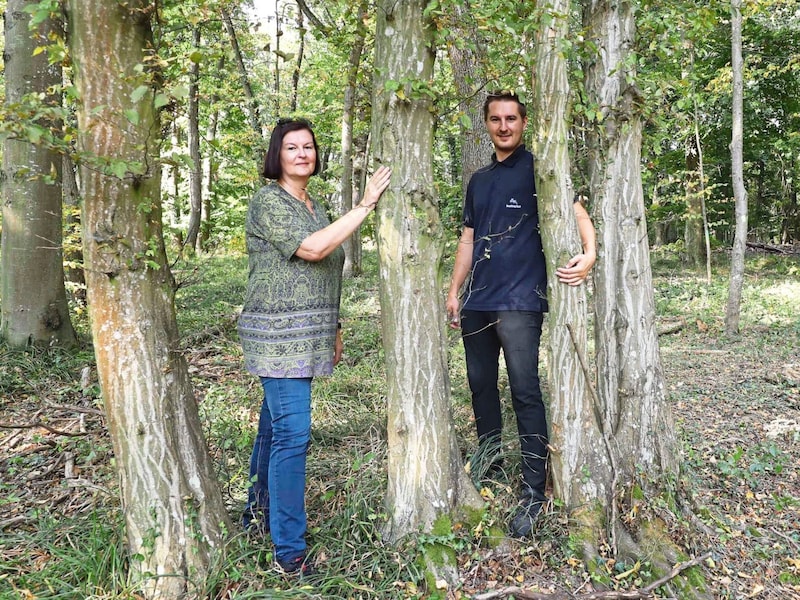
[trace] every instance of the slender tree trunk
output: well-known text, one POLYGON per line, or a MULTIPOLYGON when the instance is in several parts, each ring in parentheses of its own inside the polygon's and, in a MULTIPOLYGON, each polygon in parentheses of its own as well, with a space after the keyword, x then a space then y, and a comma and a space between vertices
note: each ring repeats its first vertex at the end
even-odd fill
POLYGON ((305 42, 305 35, 306 31, 302 11, 298 4, 298 9, 296 21, 297 25, 297 30, 299 39, 296 60, 292 75, 292 92, 290 108, 290 112, 293 113, 297 111, 298 91, 301 69, 304 56, 305 42))
MULTIPOLYGON (((62 159, 60 155, 40 144, 25 140, 8 138, 3 147, 2 261, 0 265, 0 335, 12 347, 35 345, 73 346, 77 340, 70 318, 65 288, 62 241, 62 159)), ((25 94, 43 94, 45 103, 51 106, 60 104, 60 97, 51 93, 49 89, 61 83, 60 67, 48 65, 47 53, 35 53, 36 48, 47 42, 47 36, 58 27, 50 19, 42 23, 34 35, 29 29, 30 13, 23 10, 35 4, 28 0, 9 0, 6 6, 5 21, 5 100, 7 104, 19 103, 25 94)), ((38 123, 45 129, 60 129, 60 123, 38 123)))
POLYGON ((550 339, 549 344, 550 437, 553 484, 556 496, 564 501, 568 509, 582 515, 590 529, 602 530, 598 509, 610 495, 612 478, 610 459, 601 434, 601 417, 591 401, 586 374, 582 367, 580 354, 585 352, 587 345, 587 300, 585 286, 572 287, 559 283, 554 274, 557 268, 582 251, 572 204, 573 196, 568 149, 567 102, 569 93, 566 62, 558 43, 566 38, 567 23, 563 15, 569 14, 569 0, 555 0, 541 20, 538 32, 534 90, 535 174, 544 253, 547 259, 550 339))
POLYGON ((118 468, 132 577, 147 598, 171 599, 187 597, 203 586, 213 555, 222 550, 224 532, 231 528, 205 442, 185 359, 180 352, 174 305, 174 281, 168 267, 162 234, 158 145, 161 127, 153 104, 158 74, 136 70, 147 61, 152 44, 149 19, 156 6, 145 1, 109 2, 102 0, 69 0, 70 54, 75 64, 75 80, 81 102, 78 113, 79 145, 90 161, 82 167, 81 176, 84 192, 83 236, 88 296, 98 373, 118 468), (133 103, 134 91, 143 84, 154 89, 133 103))
POLYGON ((733 117, 731 151, 733 184, 735 203, 736 225, 731 260, 731 269, 728 299, 725 318, 725 332, 729 335, 737 334, 739 330, 740 308, 745 267, 744 263, 747 237, 748 219, 747 193, 744 185, 743 170, 743 77, 741 0, 731 0, 732 56, 732 72, 733 76, 732 107, 733 117))
MULTIPOLYGON (((197 243, 201 220, 202 202, 202 162, 200 150, 199 109, 200 100, 199 91, 200 61, 192 62, 189 75, 190 79, 188 105, 188 131, 189 155, 192 161, 192 165, 189 175, 189 220, 184 245, 192 254, 197 248, 197 243)), ((199 26, 195 26, 193 32, 193 40, 194 48, 199 49, 201 42, 201 32, 199 26)))
MULTIPOLYGON (((367 1, 361 0, 358 8, 355 37, 351 46, 348 62, 346 86, 344 92, 341 143, 343 168, 341 182, 341 200, 340 213, 344 214, 353 208, 353 192, 355 187, 353 158, 354 154, 353 143, 353 133, 354 115, 356 100, 358 74, 366 36, 366 29, 364 22, 367 12, 367 1)), ((343 272, 345 277, 351 277, 360 271, 360 260, 361 254, 358 250, 361 243, 360 227, 353 234, 343 245, 345 260, 343 272)))
POLYGON ((249 109, 248 114, 251 127, 256 134, 261 136, 263 132, 260 125, 259 104, 256 98, 251 84, 249 75, 241 52, 235 27, 232 20, 230 13, 227 9, 223 8, 221 11, 222 20, 229 38, 232 50, 239 74, 242 89, 249 104, 249 109))
POLYGON ((62 178, 63 204, 66 208, 67 213, 64 218, 66 230, 64 254, 65 276, 65 282, 69 284, 70 289, 73 299, 81 303, 86 303, 85 282, 80 234, 81 227, 80 216, 80 194, 76 174, 76 167, 73 161, 68 155, 63 155, 62 160, 62 178))
MULTIPOLYGON (((686 260, 689 266, 698 269, 704 264, 706 259, 704 241, 703 202, 702 189, 704 184, 700 170, 701 154, 700 140, 698 135, 687 135, 685 147, 685 165, 686 171, 685 194, 686 211, 684 218, 684 243, 686 260)), ((688 39, 684 39, 684 49, 688 62, 683 68, 683 77, 689 79, 693 76, 695 51, 693 42, 688 39)))
POLYGON ((372 131, 373 153, 377 161, 393 168, 392 182, 378 208, 377 236, 380 263, 382 327, 387 366, 388 428, 389 445, 387 502, 389 517, 386 532, 388 540, 397 540, 407 534, 429 529, 438 518, 447 515, 463 503, 477 504, 478 496, 463 467, 451 414, 442 284, 442 231, 433 184, 432 161, 433 116, 429 96, 413 91, 411 81, 425 86, 432 80, 434 58, 433 29, 423 16, 426 0, 382 0, 378 10, 372 131), (409 82, 399 91, 390 93, 384 84, 389 80, 409 82))
MULTIPOLYGON (((212 108, 209 120, 206 136, 210 150, 204 158, 204 167, 206 187, 204 207, 204 218, 202 222, 200 236, 200 246, 203 250, 207 250, 214 227, 214 208, 216 204, 216 184, 218 179, 219 161, 216 155, 216 142, 220 111, 217 105, 219 101, 219 94, 215 91, 212 95, 210 104, 212 108)), ((225 65, 225 59, 224 55, 219 58, 217 66, 217 73, 221 75, 225 65)))

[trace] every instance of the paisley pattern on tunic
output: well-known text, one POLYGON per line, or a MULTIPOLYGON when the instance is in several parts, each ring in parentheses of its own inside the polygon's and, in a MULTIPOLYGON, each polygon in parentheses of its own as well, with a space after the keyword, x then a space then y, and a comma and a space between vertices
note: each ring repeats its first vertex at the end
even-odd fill
POLYGON ((246 241, 249 260, 249 275, 244 307, 238 321, 238 330, 247 371, 257 376, 279 378, 302 378, 330 374, 333 368, 333 355, 339 309, 344 252, 340 247, 320 262, 308 262, 293 255, 306 237, 330 224, 323 207, 318 202, 313 202, 314 214, 277 184, 272 183, 257 191, 250 203, 246 223, 246 241))

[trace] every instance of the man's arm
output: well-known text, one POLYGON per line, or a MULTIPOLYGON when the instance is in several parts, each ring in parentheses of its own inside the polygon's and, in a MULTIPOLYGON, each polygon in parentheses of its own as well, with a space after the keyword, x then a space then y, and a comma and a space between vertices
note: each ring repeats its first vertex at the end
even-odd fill
POLYGON ((472 259, 474 236, 474 228, 464 227, 459 240, 450 286, 446 302, 447 314, 451 327, 456 328, 460 326, 460 309, 459 292, 467 278, 472 267, 472 259))
POLYGON ((561 282, 573 286, 580 285, 588 276, 596 260, 596 236, 593 224, 585 208, 580 201, 575 201, 573 205, 584 253, 572 257, 565 266, 557 269, 556 274, 561 282))

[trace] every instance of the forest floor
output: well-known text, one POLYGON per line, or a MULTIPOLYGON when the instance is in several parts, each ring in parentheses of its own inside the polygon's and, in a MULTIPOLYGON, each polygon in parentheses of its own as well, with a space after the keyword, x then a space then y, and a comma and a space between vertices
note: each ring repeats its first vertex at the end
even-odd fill
MULTIPOLYGON (((668 257, 654 263, 655 294, 660 325, 678 325, 659 339, 668 397, 682 448, 679 498, 692 513, 650 507, 664 519, 688 559, 712 552, 699 568, 714 599, 800 600, 800 261, 795 257, 774 258, 754 255, 749 258, 740 336, 726 339, 721 329, 727 281, 723 271, 711 287, 668 257)), ((554 503, 538 522, 533 539, 492 544, 475 531, 457 530, 433 540, 456 550, 460 582, 456 588, 426 591, 413 559, 431 536, 389 548, 379 540, 385 478, 384 381, 375 282, 365 278, 345 285, 343 308, 347 334, 346 360, 333 377, 315 387, 314 427, 308 483, 309 539, 321 570, 320 580, 309 587, 281 577, 268 565, 269 545, 240 535, 213 581, 198 584, 197 598, 507 598, 517 589, 515 598, 635 598, 639 596, 598 595, 597 572, 606 569, 605 586, 618 594, 643 589, 653 578, 647 556, 628 564, 614 559, 613 549, 605 545, 603 561, 590 570, 572 546, 567 516, 554 503)), ((70 353, 51 351, 12 352, 0 345, 0 600, 34 599, 139 598, 126 580, 124 538, 111 445, 105 425, 91 349, 70 353)), ((195 268, 179 274, 187 285, 179 294, 178 309, 186 350, 210 444, 234 520, 243 503, 247 460, 258 411, 259 386, 242 372, 233 319, 243 290, 244 262, 240 259, 195 268), (210 292, 209 284, 233 272, 237 274, 210 292)), ((456 335, 451 340, 451 371, 454 413, 461 446, 467 454, 474 443, 460 344, 456 335)), ((500 481, 483 489, 489 507, 484 525, 504 525, 515 501, 515 485, 500 481)), ((508 434, 508 447, 513 455, 514 435, 508 434)), ((670 596, 665 586, 654 597, 670 596)))

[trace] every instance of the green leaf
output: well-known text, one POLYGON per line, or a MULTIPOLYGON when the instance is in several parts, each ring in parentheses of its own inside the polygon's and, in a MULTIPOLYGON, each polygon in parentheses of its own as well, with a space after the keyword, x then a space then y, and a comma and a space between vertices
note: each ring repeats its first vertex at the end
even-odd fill
POLYGON ((134 125, 138 125, 140 117, 138 112, 133 109, 124 110, 124 114, 127 120, 134 125))
POLYGON ((158 109, 168 104, 169 104, 169 98, 165 93, 160 93, 155 96, 154 105, 156 109, 158 109))
POLYGON ((135 103, 139 102, 150 89, 150 87, 145 85, 140 85, 142 86, 137 87, 131 95, 131 101, 135 103))

